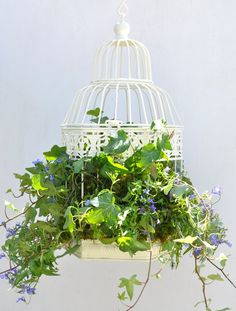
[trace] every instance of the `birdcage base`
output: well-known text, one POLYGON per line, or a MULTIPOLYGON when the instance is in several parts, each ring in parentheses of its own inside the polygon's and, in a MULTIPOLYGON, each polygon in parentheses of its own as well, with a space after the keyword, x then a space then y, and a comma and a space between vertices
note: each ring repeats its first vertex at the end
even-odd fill
MULTIPOLYGON (((124 260, 137 261, 146 261, 150 259, 150 251, 146 251, 138 252, 133 256, 130 256, 130 254, 126 252, 122 252, 118 247, 116 244, 104 244, 97 240, 82 240, 81 243, 80 248, 73 254, 76 256, 81 259, 100 260, 116 260, 120 261, 124 260)), ((157 258, 159 251, 160 245, 157 243, 155 243, 152 248, 152 259, 153 259, 157 258)))

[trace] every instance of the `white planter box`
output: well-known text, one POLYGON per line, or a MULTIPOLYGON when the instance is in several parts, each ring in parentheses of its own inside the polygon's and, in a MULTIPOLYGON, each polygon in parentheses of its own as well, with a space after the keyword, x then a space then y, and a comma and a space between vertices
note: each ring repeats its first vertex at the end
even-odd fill
MULTIPOLYGON (((83 240, 82 239, 81 244, 80 248, 73 254, 75 255, 81 259, 86 259, 105 260, 103 259, 112 260, 135 260, 146 261, 150 259, 150 251, 138 252, 133 256, 131 257, 128 253, 120 251, 116 244, 107 244, 109 245, 104 244, 97 240, 83 240)), ((153 245, 152 252, 152 258, 154 259, 158 256, 159 250, 159 244, 157 243, 153 245)))

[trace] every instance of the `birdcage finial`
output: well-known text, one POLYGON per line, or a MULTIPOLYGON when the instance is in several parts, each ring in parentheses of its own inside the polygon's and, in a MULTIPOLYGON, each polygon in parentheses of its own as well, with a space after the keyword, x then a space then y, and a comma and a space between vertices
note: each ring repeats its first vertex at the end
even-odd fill
POLYGON ((123 22, 125 21, 125 18, 128 14, 128 5, 127 1, 129 0, 122 0, 122 1, 118 9, 118 13, 120 17, 120 21, 123 22))
POLYGON ((127 40, 130 30, 130 25, 125 21, 126 17, 128 14, 128 7, 127 0, 123 0, 120 5, 118 9, 118 14, 120 18, 120 19, 116 24, 114 28, 114 31, 116 35, 116 39, 121 40, 127 40))

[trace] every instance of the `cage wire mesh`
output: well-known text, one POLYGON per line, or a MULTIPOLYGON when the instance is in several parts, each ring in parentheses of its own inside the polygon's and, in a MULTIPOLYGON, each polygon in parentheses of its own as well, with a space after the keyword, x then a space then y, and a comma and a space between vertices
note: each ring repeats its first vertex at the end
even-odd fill
MULTIPOLYGON (((155 142, 160 133, 160 129, 154 132, 150 126, 152 122, 160 123, 160 119, 165 122, 168 130, 172 135, 171 141, 173 150, 169 151, 168 155, 175 165, 175 170, 181 170, 183 163, 183 129, 180 119, 172 101, 167 92, 155 85, 152 79, 152 71, 150 54, 147 48, 141 43, 135 40, 129 38, 130 26, 125 20, 127 13, 127 6, 122 4, 119 9, 120 21, 114 26, 115 39, 110 41, 99 49, 95 57, 92 82, 78 92, 71 107, 68 112, 62 125, 62 140, 72 158, 79 158, 85 156, 92 156, 99 153, 108 142, 110 136, 115 136, 118 129, 123 129, 127 134, 134 148, 138 148, 150 142, 155 142), (99 114, 96 119, 92 118, 87 112, 99 108, 99 114)), ((126 152, 128 156, 132 150, 126 152)))

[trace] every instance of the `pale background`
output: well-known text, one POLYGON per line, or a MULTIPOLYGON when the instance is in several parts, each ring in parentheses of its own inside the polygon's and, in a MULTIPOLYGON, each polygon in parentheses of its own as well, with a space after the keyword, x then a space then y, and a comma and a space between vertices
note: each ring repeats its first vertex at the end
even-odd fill
MULTIPOLYGON (((236 94, 235 90, 236 78, 236 0, 130 0, 130 11, 129 18, 132 28, 132 36, 146 44, 152 55, 155 82, 172 95, 185 126, 185 165, 191 177, 200 190, 210 189, 215 185, 221 185, 224 190, 224 197, 218 208, 226 225, 229 229, 229 238, 235 246, 232 250, 224 249, 228 253, 233 253, 228 268, 232 277, 236 281, 236 231, 235 226, 236 208, 235 204, 236 144, 236 94)), ((116 10, 119 0, 0 0, 0 144, 1 148, 0 169, 0 190, 1 200, 5 197, 4 192, 7 188, 17 186, 11 172, 20 172, 52 145, 60 142, 60 131, 59 127, 77 89, 89 83, 91 75, 91 65, 96 48, 113 37, 112 28, 116 18, 116 10)), ((5 311, 24 310, 34 311, 49 310, 117 311, 116 286, 120 276, 129 276, 137 272, 145 276, 146 264, 94 262, 79 261, 72 256, 60 261, 61 278, 43 278, 36 294, 29 306, 15 304, 15 293, 7 291, 8 287, 4 280, 0 282, 0 308, 5 311)), ((161 280, 151 282, 136 310, 185 311, 194 310, 193 304, 201 299, 201 285, 194 279, 192 261, 187 257, 176 272, 166 269, 161 280)), ((229 306, 236 311, 235 291, 227 283, 213 285, 209 292, 214 301, 213 311, 229 306)), ((1 229, 1 238, 5 235, 1 229)), ((196 310, 204 310, 201 306, 196 310)))

